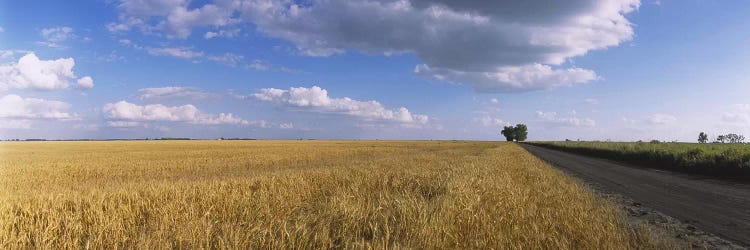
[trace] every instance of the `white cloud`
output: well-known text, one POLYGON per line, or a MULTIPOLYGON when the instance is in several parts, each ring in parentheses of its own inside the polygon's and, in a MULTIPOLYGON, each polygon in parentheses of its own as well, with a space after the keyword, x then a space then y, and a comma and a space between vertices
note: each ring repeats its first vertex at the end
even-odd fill
POLYGON ((170 11, 175 7, 184 5, 189 2, 186 0, 128 0, 126 1, 120 1, 119 8, 123 10, 127 13, 140 16, 154 16, 161 15, 170 11))
POLYGON ((427 115, 413 114, 407 109, 403 107, 394 110, 386 109, 383 105, 376 101, 359 101, 351 99, 347 97, 341 98, 332 98, 328 96, 328 91, 317 86, 310 87, 312 88, 298 87, 293 87, 288 90, 269 88, 262 89, 251 96, 259 100, 272 102, 283 105, 300 108, 310 111, 325 113, 342 114, 361 118, 368 121, 391 121, 403 123, 426 124, 429 119, 427 115))
POLYGON ((5 32, 4 28, 1 26, 0 27, 0 32, 5 32))
POLYGON ((180 106, 167 106, 159 104, 149 105, 139 105, 123 101, 113 103, 109 103, 104 106, 103 111, 109 119, 115 122, 132 122, 130 123, 111 123, 117 125, 125 124, 138 126, 134 122, 181 122, 193 124, 214 125, 224 124, 245 125, 250 125, 251 122, 237 117, 230 113, 221 113, 217 115, 204 113, 199 110, 194 106, 189 104, 180 106))
POLYGON ((735 104, 730 107, 727 111, 722 113, 722 121, 729 123, 734 123, 745 124, 750 123, 750 104, 735 104))
POLYGON ((279 66, 279 71, 287 73, 294 74, 304 73, 304 71, 298 69, 294 69, 283 66, 281 66, 280 68, 279 66))
POLYGON ((239 34, 240 30, 241 29, 234 29, 230 30, 220 30, 216 32, 209 31, 204 34, 204 38, 206 39, 210 39, 218 37, 232 38, 237 36, 239 34))
POLYGON ((213 32, 207 32, 204 34, 204 38, 207 39, 211 39, 215 37, 218 37, 219 35, 219 33, 213 32))
POLYGON ((80 89, 89 89, 94 87, 94 83, 92 78, 89 76, 85 76, 79 79, 78 78, 76 87, 80 89))
POLYGON ((265 61, 259 60, 255 59, 257 60, 253 60, 253 62, 247 65, 247 68, 260 71, 265 71, 270 69, 271 67, 271 65, 265 61))
POLYGON ((98 131, 99 129, 99 125, 97 124, 76 124, 72 126, 74 127, 72 128, 77 129, 91 131, 98 131))
POLYGON ((493 98, 489 101, 493 104, 498 104, 499 102, 499 100, 495 98, 493 98))
POLYGON ((485 116, 476 119, 474 120, 480 122, 483 126, 488 127, 498 127, 510 125, 510 123, 504 121, 498 118, 494 118, 489 116, 485 116))
POLYGON ((212 56, 207 56, 206 59, 229 66, 235 66, 242 62, 244 58, 244 56, 231 53, 226 53, 220 56, 210 55, 212 56))
POLYGON ((574 112, 571 116, 566 116, 568 117, 558 115, 556 112, 549 112, 537 111, 536 114, 537 118, 548 124, 564 126, 585 127, 592 127, 596 125, 595 121, 589 118, 577 118, 574 112))
POLYGON ((188 99, 198 101, 217 97, 217 95, 197 88, 189 87, 169 86, 167 87, 144 88, 138 90, 139 95, 141 100, 154 100, 177 99, 188 99))
POLYGON ((279 124, 279 128, 284 129, 293 129, 294 127, 293 123, 281 123, 283 124, 279 124))
POLYGON ((0 119, 0 129, 31 129, 32 127, 33 122, 31 120, 23 119, 0 119))
POLYGON ((632 125, 636 123, 636 120, 628 118, 623 116, 620 120, 624 123, 630 125, 632 125))
POLYGON ((13 88, 18 89, 30 89, 45 90, 64 89, 69 86, 69 80, 74 79, 75 75, 73 69, 75 62, 73 58, 62 58, 54 60, 41 60, 33 53, 29 53, 19 59, 18 63, 7 65, 0 65, 0 91, 13 88))
POLYGON ((207 59, 207 60, 233 67, 238 65, 243 62, 244 56, 236 54, 230 53, 225 53, 222 55, 205 55, 204 52, 200 51, 193 50, 192 48, 182 47, 167 47, 163 48, 146 48, 149 54, 156 56, 169 56, 184 59, 191 60, 195 63, 200 62, 200 59, 207 59))
POLYGON ((162 27, 167 31, 170 36, 181 38, 187 38, 191 33, 192 28, 196 26, 209 26, 207 25, 218 27, 229 25, 239 21, 232 18, 234 10, 226 7, 232 3, 223 6, 219 6, 214 4, 207 4, 199 8, 188 10, 186 6, 180 6, 172 9, 166 22, 162 23, 162 27))
POLYGON ((107 126, 117 128, 122 128, 137 127, 141 126, 141 123, 139 122, 127 121, 107 121, 107 126))
POLYGON ((61 43, 73 37, 74 37, 74 32, 73 28, 67 27, 54 27, 52 28, 46 28, 41 31, 41 35, 45 38, 45 41, 36 42, 39 44, 54 48, 60 48, 65 47, 61 43))
POLYGON ((585 100, 584 98, 584 103, 590 104, 593 105, 599 104, 599 101, 597 99, 591 98, 586 98, 585 100))
POLYGON ((166 32, 169 37, 176 38, 187 38, 191 33, 193 27, 200 26, 209 26, 220 27, 230 25, 238 22, 240 20, 233 18, 235 11, 240 5, 240 1, 218 1, 212 4, 206 4, 198 8, 188 9, 189 1, 181 0, 121 0, 118 6, 122 13, 118 16, 118 22, 108 24, 107 28, 113 32, 130 30, 133 26, 145 31, 158 30, 166 32), (151 20, 157 16, 164 17, 155 23, 151 20))
POLYGON ((4 59, 8 58, 13 57, 14 53, 14 51, 10 50, 0 50, 0 59, 4 59))
POLYGON ((471 84, 480 91, 493 92, 507 92, 543 89, 556 86, 565 86, 598 79, 592 71, 576 68, 570 69, 552 70, 546 65, 561 65, 569 58, 584 55, 589 51, 611 47, 631 39, 633 35, 632 27, 624 15, 639 7, 638 0, 611 0, 607 1, 589 0, 556 2, 544 1, 525 1, 523 5, 510 1, 343 1, 316 1, 300 6, 293 2, 257 0, 243 6, 242 12, 253 21, 261 32, 290 41, 304 54, 324 56, 342 52, 346 49, 354 49, 370 53, 389 54, 403 52, 413 53, 426 63, 419 72, 432 76, 441 75, 448 81, 471 84))
POLYGON ((7 59, 11 58, 15 59, 15 55, 18 54, 26 54, 33 53, 32 51, 24 50, 0 50, 0 59, 7 59))
POLYGON ((11 94, 0 97, 0 118, 13 119, 45 119, 68 120, 72 120, 79 119, 77 115, 66 112, 70 107, 70 104, 64 102, 33 98, 25 98, 11 94))
POLYGON ((424 64, 416 66, 414 70, 415 74, 432 79, 450 82, 460 84, 471 84, 478 92, 519 92, 537 90, 549 89, 561 86, 570 86, 600 79, 593 71, 579 68, 563 69, 553 69, 549 66, 540 64, 534 64, 517 67, 515 66, 503 67, 491 72, 469 72, 439 68, 432 68, 424 64))
POLYGON ((658 125, 671 123, 677 120, 675 116, 668 114, 660 113, 656 113, 646 117, 646 121, 649 123, 658 125))
MULTIPOLYGON (((373 54, 391 55, 401 53, 412 53, 425 63, 417 67, 417 72, 428 77, 454 82, 470 84, 479 91, 492 92, 512 92, 536 90, 578 84, 599 79, 592 70, 576 68, 565 69, 562 65, 569 59, 596 50, 617 46, 633 37, 632 25, 625 16, 640 7, 640 0, 581 0, 563 1, 529 0, 520 5, 514 1, 467 1, 421 0, 378 1, 366 0, 319 0, 307 1, 303 4, 289 0, 264 0, 218 1, 189 9, 188 1, 166 0, 121 0, 119 5, 120 15, 118 23, 107 25, 114 30, 137 26, 146 32, 160 30, 175 38, 187 38, 194 27, 209 26, 219 30, 242 23, 252 23, 257 30, 269 36, 282 39, 293 43, 300 54, 312 56, 327 56, 344 52, 351 49, 373 54)), ((220 37, 220 31, 205 33, 204 38, 220 37)))
POLYGON ((161 56, 170 56, 184 59, 188 59, 199 58, 203 56, 203 52, 193 50, 189 48, 181 47, 176 47, 172 48, 166 47, 168 48, 147 48, 148 53, 152 55, 161 56))

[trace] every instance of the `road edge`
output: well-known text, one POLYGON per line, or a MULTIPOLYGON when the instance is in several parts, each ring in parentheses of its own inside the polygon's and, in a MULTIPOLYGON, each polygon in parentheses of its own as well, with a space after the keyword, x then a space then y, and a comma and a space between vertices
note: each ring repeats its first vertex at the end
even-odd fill
POLYGON ((598 196, 616 205, 628 223, 632 230, 638 230, 642 227, 647 227, 649 231, 655 233, 655 238, 664 237, 669 237, 665 240, 676 242, 683 249, 701 248, 708 249, 749 249, 734 242, 704 231, 693 225, 688 220, 684 222, 646 206, 631 197, 612 191, 603 186, 591 181, 587 181, 576 174, 565 169, 557 166, 553 163, 543 159, 527 149, 528 146, 536 146, 523 143, 518 143, 525 151, 554 168, 569 176, 574 178, 584 186, 598 196))

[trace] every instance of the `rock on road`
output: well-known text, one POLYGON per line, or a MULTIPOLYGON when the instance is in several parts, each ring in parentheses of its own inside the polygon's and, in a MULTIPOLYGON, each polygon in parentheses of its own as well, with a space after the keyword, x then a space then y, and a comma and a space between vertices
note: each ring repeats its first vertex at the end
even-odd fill
POLYGON ((594 183, 603 187, 608 191, 621 194, 663 213, 682 221, 687 221, 704 231, 711 233, 740 244, 746 247, 750 246, 750 185, 699 177, 678 173, 638 167, 603 159, 584 156, 521 143, 520 145, 535 156, 588 182, 594 183))

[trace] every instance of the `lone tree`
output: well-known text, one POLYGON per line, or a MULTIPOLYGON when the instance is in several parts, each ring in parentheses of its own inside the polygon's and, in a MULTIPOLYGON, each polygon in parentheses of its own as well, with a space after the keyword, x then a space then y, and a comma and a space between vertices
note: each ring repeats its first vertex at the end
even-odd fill
POLYGON ((523 141, 527 139, 528 132, 527 130, 527 126, 524 124, 518 124, 514 127, 515 126, 504 126, 503 130, 501 132, 502 135, 506 137, 506 141, 523 141))
POLYGON ((698 142, 701 143, 706 143, 708 140, 708 135, 706 133, 702 132, 699 133, 698 142))
POLYGON ((528 127, 524 124, 517 124, 514 129, 514 132, 516 141, 525 141, 527 138, 528 133, 527 128, 528 127))
POLYGON ((506 141, 514 141, 515 136, 514 133, 514 127, 512 126, 504 126, 503 130, 501 132, 502 135, 506 137, 506 141))

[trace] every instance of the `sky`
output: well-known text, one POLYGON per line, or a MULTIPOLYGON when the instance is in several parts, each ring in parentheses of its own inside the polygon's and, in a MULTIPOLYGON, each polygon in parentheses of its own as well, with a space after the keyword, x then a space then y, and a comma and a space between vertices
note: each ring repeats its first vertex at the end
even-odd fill
POLYGON ((0 139, 86 139, 185 137, 206 139, 221 138, 298 139, 444 139, 501 140, 501 127, 521 123, 529 127, 529 140, 634 140, 696 141, 699 132, 706 131, 711 138, 724 133, 750 134, 750 59, 750 1, 531 0, 527 1, 375 0, 307 0, 303 1, 231 0, 109 0, 105 1, 0 1, 0 139))

